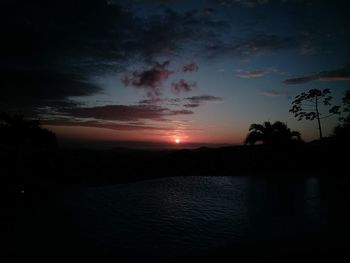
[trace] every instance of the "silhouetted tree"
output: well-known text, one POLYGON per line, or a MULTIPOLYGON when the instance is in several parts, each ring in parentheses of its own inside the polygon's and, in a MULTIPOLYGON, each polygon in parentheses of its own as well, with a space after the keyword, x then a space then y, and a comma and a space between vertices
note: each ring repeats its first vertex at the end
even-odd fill
POLYGON ((8 146, 17 148, 21 147, 28 148, 34 148, 46 150, 52 150, 57 147, 56 138, 55 134, 48 130, 40 126, 40 121, 38 120, 25 119, 23 115, 17 114, 12 115, 5 113, 0 113, 0 144, 8 146))
POLYGON ((4 178, 10 182, 18 184, 21 189, 26 186, 33 185, 37 182, 46 180, 48 174, 50 174, 53 163, 54 153, 56 149, 56 137, 54 133, 40 126, 40 122, 37 120, 25 119, 22 115, 16 114, 12 115, 3 113, 0 116, 0 153, 7 161, 6 165, 2 166, 2 169, 4 173, 4 178))
POLYGON ((342 108, 343 116, 340 117, 340 121, 344 124, 350 124, 350 90, 347 90, 343 98, 342 99, 342 108))
POLYGON ((321 119, 327 118, 336 114, 340 114, 339 110, 340 106, 331 106, 331 101, 333 97, 330 94, 330 90, 328 89, 321 90, 317 89, 312 89, 307 92, 303 92, 295 97, 295 99, 292 103, 292 108, 288 111, 292 112, 297 119, 299 121, 304 119, 308 120, 312 120, 317 119, 320 139, 324 138, 323 137, 321 123, 321 119), (329 108, 326 114, 320 111, 320 106, 322 105, 329 108))
POLYGON ((335 137, 339 143, 350 143, 350 90, 347 90, 342 100, 342 115, 339 119, 341 123, 334 128, 333 133, 333 137, 335 137))
POLYGON ((261 124, 252 124, 250 127, 249 132, 245 140, 245 144, 253 145, 259 141, 265 144, 273 145, 288 144, 298 141, 301 141, 301 136, 299 132, 295 131, 291 131, 285 123, 278 121, 272 124, 268 121, 261 124))

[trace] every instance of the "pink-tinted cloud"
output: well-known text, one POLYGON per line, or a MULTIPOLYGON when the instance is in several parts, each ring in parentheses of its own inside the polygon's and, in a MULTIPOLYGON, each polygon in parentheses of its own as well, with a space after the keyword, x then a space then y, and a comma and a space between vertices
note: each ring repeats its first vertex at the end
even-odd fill
POLYGON ((184 110, 174 110, 167 108, 159 106, 147 105, 105 105, 107 106, 88 107, 84 107, 65 109, 62 113, 74 118, 93 118, 102 120, 121 121, 136 121, 145 119, 152 120, 164 121, 166 117, 180 115, 185 115, 192 114, 192 111, 184 110))
POLYGON ((237 70, 235 75, 241 78, 256 78, 264 76, 270 72, 271 72, 271 69, 260 69, 262 70, 247 71, 237 70))
POLYGON ((193 72, 198 71, 199 68, 197 64, 195 63, 189 63, 191 64, 187 64, 183 66, 182 71, 185 72, 193 72))
POLYGON ((262 91, 260 94, 264 96, 270 97, 274 97, 282 95, 281 94, 280 92, 273 90, 264 90, 266 91, 262 91))
POLYGON ((172 81, 172 85, 171 83, 173 93, 178 94, 182 92, 189 92, 193 90, 197 85, 197 83, 195 82, 190 82, 183 80, 185 79, 180 79, 179 81, 173 82, 172 81))
POLYGON ((147 97, 152 98, 156 98, 162 94, 163 83, 175 72, 168 69, 170 62, 166 61, 162 63, 155 62, 152 68, 140 72, 138 71, 134 71, 131 76, 125 76, 122 80, 125 86, 130 86, 136 88, 141 88, 146 90, 147 97))

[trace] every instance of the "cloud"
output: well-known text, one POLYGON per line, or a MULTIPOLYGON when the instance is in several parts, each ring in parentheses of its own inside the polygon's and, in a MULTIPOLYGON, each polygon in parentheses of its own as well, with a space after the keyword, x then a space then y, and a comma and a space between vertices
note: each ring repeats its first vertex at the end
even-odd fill
POLYGON ((201 95, 199 96, 195 96, 183 98, 158 98, 154 100, 143 100, 139 101, 140 104, 157 105, 163 104, 174 105, 178 106, 182 105, 187 108, 195 108, 200 106, 208 102, 219 102, 224 100, 222 98, 210 95, 201 95))
MULTIPOLYGON (((160 56, 177 56, 189 42, 198 44, 208 38, 207 32, 223 27, 224 23, 196 11, 176 12, 162 7, 159 12, 153 13, 149 16, 142 16, 123 1, 83 0, 66 0, 54 1, 48 5, 41 1, 37 2, 22 0, 0 2, 0 15, 1 19, 0 28, 2 36, 0 55, 1 89, 5 91, 0 98, 6 98, 6 106, 4 103, 5 99, 1 99, 0 103, 6 109, 10 107, 20 108, 19 100, 24 101, 32 112, 37 106, 50 106, 51 101, 66 101, 72 96, 90 96, 102 91, 91 80, 95 77, 123 72, 136 62, 148 64, 160 56), (22 85, 26 81, 29 85, 22 85)), ((162 91, 156 84, 157 80, 162 83, 171 72, 165 68, 163 64, 157 64, 158 70, 135 73, 134 77, 139 80, 132 79, 134 87, 143 88, 147 91, 149 97, 158 95, 162 91)), ((166 3, 172 1, 160 1, 166 3)))
POLYGON ((141 104, 162 104, 166 101, 168 100, 162 98, 156 97, 158 98, 154 98, 141 100, 137 103, 141 104))
POLYGON ((209 102, 219 102, 224 100, 222 98, 210 95, 203 95, 199 96, 196 96, 184 98, 186 99, 183 99, 189 103, 184 104, 184 107, 193 108, 198 107, 204 103, 209 102))
POLYGON ((101 120, 120 121, 128 121, 151 120, 162 121, 167 120, 164 118, 179 115, 186 115, 193 114, 193 112, 188 110, 174 110, 160 106, 144 105, 104 105, 106 106, 88 107, 83 107, 69 108, 61 110, 61 113, 74 118, 92 118, 101 120))
POLYGON ((9 107, 18 105, 18 107, 30 105, 36 107, 45 105, 56 106, 66 106, 76 104, 68 98, 79 96, 87 96, 101 92, 101 88, 78 75, 66 73, 61 73, 56 71, 42 70, 2 70, 0 73, 0 81, 1 91, 0 102, 7 103, 9 107))
POLYGON ((244 38, 236 38, 232 39, 231 43, 215 43, 206 47, 206 51, 209 55, 209 57, 226 56, 231 56, 240 58, 244 58, 255 55, 265 55, 272 52, 284 49, 292 48, 297 46, 297 42, 294 37, 286 36, 281 36, 273 34, 257 34, 252 36, 244 38))
POLYGON ((183 72, 193 72, 198 71, 199 68, 197 64, 195 63, 189 63, 191 64, 187 64, 183 66, 182 71, 183 72))
POLYGON ((140 72, 134 71, 131 76, 125 76, 123 80, 122 80, 125 85, 137 88, 141 88, 146 90, 147 97, 151 98, 155 98, 161 95, 162 91, 163 84, 174 72, 168 69, 170 62, 166 61, 162 63, 155 62, 152 68, 140 72))
POLYGON ((252 8, 260 5, 264 5, 269 3, 269 0, 235 0, 233 1, 244 6, 252 8))
POLYGON ((309 82, 315 80, 317 80, 317 75, 309 75, 311 76, 306 76, 294 78, 287 79, 283 81, 284 84, 291 85, 301 84, 309 82))
POLYGON ((262 95, 268 97, 273 97, 280 96, 281 94, 280 92, 273 90, 266 90, 259 93, 262 95))
POLYGON ((210 95, 199 95, 201 96, 196 96, 185 98, 187 100, 194 103, 211 102, 218 102, 223 100, 222 98, 210 95))
POLYGON ((174 130, 171 128, 154 126, 137 124, 122 123, 118 123, 107 121, 88 121, 72 119, 55 119, 51 120, 43 120, 40 122, 44 125, 61 126, 73 126, 88 127, 101 128, 115 130, 131 131, 152 130, 167 130, 165 131, 174 130))
POLYGON ((183 105, 185 106, 183 107, 191 108, 195 108, 200 106, 200 104, 198 103, 188 103, 183 105))
POLYGON ((241 78, 256 78, 261 77, 271 72, 271 69, 260 69, 262 70, 247 71, 237 70, 235 75, 241 78))
POLYGON ((346 80, 350 80, 350 71, 349 67, 345 67, 345 68, 334 70, 327 71, 323 71, 318 73, 300 77, 287 79, 282 82, 285 84, 290 85, 294 85, 301 84, 309 82, 316 80, 321 81, 335 81, 346 80))
POLYGON ((182 92, 189 92, 193 90, 197 85, 197 83, 195 82, 190 82, 183 80, 185 79, 180 79, 179 81, 173 82, 172 81, 172 85, 171 83, 173 93, 178 94, 182 92))

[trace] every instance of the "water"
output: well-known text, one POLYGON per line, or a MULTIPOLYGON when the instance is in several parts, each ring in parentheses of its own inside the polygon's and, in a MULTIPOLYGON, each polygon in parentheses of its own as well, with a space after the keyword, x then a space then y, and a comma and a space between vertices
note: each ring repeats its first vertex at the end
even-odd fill
POLYGON ((280 240, 287 239, 296 235, 310 235, 320 232, 327 225, 326 207, 321 206, 320 179, 310 178, 299 180, 281 180, 251 177, 173 177, 121 185, 76 189, 66 192, 65 198, 75 219, 79 224, 80 231, 87 240, 95 240, 97 245, 112 254, 116 251, 128 254, 136 251, 137 255, 148 256, 170 257, 188 254, 218 247, 233 245, 243 241, 260 240, 280 240))
POLYGON ((323 236, 322 233, 332 233, 336 238, 347 237, 350 232, 347 223, 349 219, 347 185, 341 180, 330 180, 316 178, 288 179, 281 180, 275 178, 244 176, 246 177, 172 177, 119 185, 92 187, 70 187, 41 203, 36 213, 32 213, 24 220, 32 222, 35 229, 31 232, 27 223, 22 227, 26 232, 28 244, 32 234, 44 240, 70 240, 73 245, 83 247, 83 253, 103 254, 109 256, 148 260, 167 260, 171 258, 191 255, 216 248, 234 246, 247 242, 264 242, 323 236))

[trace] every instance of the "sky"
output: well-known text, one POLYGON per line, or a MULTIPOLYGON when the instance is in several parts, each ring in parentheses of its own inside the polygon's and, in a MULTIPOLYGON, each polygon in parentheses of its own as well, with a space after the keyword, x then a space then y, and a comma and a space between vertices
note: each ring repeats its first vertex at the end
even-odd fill
MULTIPOLYGON (((300 131, 305 142, 318 138, 317 121, 297 121, 289 110, 295 96, 312 88, 322 89, 329 88, 333 96, 333 103, 338 105, 350 82, 350 20, 348 16, 350 2, 345 0, 318 1, 314 0, 132 0, 64 0, 54 1, 2 0, 0 6, 1 27, 0 59, 0 111, 20 113, 29 117, 39 118, 44 126, 55 132, 59 139, 100 143, 117 142, 146 142, 172 144, 177 140, 184 145, 188 143, 209 144, 242 144, 252 123, 283 121, 293 130, 300 131)), ((337 116, 323 120, 322 125, 325 135, 329 135, 337 122, 337 116)))

